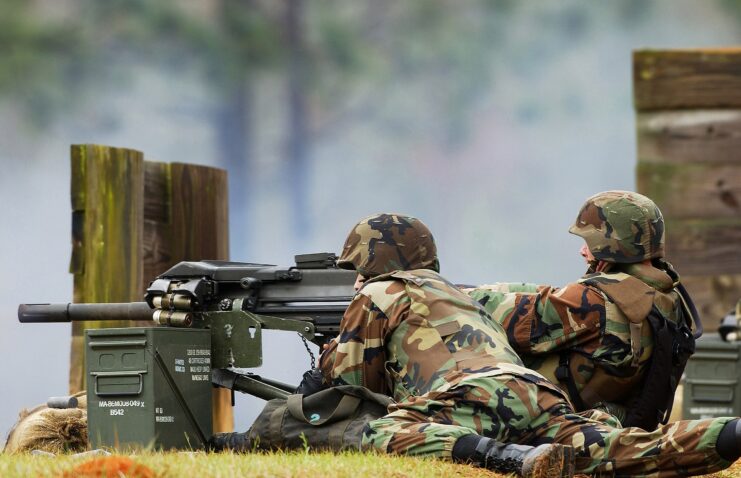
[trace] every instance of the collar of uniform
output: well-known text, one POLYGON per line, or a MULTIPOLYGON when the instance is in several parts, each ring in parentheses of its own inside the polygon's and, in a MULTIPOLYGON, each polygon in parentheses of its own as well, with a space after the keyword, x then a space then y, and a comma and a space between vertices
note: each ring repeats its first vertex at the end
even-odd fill
POLYGON ((365 284, 373 282, 378 282, 395 278, 408 280, 418 285, 422 285, 427 279, 432 279, 440 277, 438 273, 429 269, 417 269, 413 270, 403 271, 399 270, 390 272, 372 277, 365 281, 365 284))

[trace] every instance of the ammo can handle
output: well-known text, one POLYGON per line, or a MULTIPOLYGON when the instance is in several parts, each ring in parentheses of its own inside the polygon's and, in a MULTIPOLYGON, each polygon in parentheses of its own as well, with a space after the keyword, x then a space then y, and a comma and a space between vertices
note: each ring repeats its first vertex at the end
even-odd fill
POLYGON ((130 395, 133 396, 140 395, 143 390, 143 379, 142 375, 147 371, 129 371, 125 372, 89 372, 94 378, 94 391, 97 396, 126 396, 130 395), (98 385, 98 377, 127 377, 129 376, 138 376, 139 380, 139 388, 137 392, 99 392, 98 385))

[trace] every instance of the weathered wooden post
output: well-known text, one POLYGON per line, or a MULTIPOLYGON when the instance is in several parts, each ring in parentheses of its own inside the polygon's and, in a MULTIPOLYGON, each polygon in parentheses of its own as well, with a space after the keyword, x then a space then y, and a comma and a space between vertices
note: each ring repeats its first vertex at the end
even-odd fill
MULTIPOLYGON (((142 152, 132 150, 92 145, 73 145, 71 152, 72 251, 70 271, 74 276, 73 302, 125 302, 141 300, 142 288, 142 261, 141 250, 143 219, 143 174, 144 164, 142 152)), ((84 357, 84 328, 119 327, 129 326, 128 321, 103 323, 72 323, 72 342, 70 368, 70 394, 85 388, 84 357)))
MULTIPOLYGON (((73 145, 71 153, 72 169, 73 249, 70 270, 74 275, 74 302, 118 302, 141 301, 150 279, 182 260, 228 259, 228 206, 227 175, 224 170, 194 165, 145 161, 141 152, 128 149, 94 145, 73 145)), ((91 328, 131 326, 129 322, 73 323, 70 371, 70 393, 85 388, 84 361, 84 328, 91 328)), ((229 431, 233 429, 233 414, 228 390, 220 389, 214 391, 214 431, 229 431)))
POLYGON ((655 200, 665 215, 667 234, 667 256, 676 267, 699 309, 706 330, 715 331, 721 317, 728 313, 741 297, 741 49, 718 49, 714 50, 644 50, 633 52, 634 100, 637 113, 638 154, 637 181, 638 190, 655 200))

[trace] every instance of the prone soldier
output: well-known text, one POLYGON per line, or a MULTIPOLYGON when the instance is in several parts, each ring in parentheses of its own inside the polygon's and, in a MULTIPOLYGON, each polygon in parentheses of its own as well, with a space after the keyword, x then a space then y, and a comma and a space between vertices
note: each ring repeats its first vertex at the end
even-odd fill
POLYGON ((478 303, 440 276, 435 243, 427 227, 416 218, 394 214, 379 214, 361 220, 348 236, 338 265, 358 271, 358 291, 342 319, 339 335, 322 354, 320 365, 326 385, 362 385, 375 392, 392 395, 396 402, 389 407, 389 414, 368 424, 363 436, 363 446, 385 452, 442 457, 527 476, 567 476, 572 473, 671 476, 709 473, 725 468, 741 455, 741 422, 731 417, 677 422, 651 432, 636 428, 623 428, 617 418, 598 409, 576 413, 566 395, 537 372, 526 368, 507 340, 507 332, 478 303))

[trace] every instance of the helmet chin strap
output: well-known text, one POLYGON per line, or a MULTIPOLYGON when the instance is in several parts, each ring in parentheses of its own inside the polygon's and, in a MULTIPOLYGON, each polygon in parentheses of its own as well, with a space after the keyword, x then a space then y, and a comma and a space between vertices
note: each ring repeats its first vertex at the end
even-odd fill
POLYGON ((588 262, 588 267, 587 272, 588 274, 597 273, 608 272, 612 269, 613 263, 595 259, 588 262))

